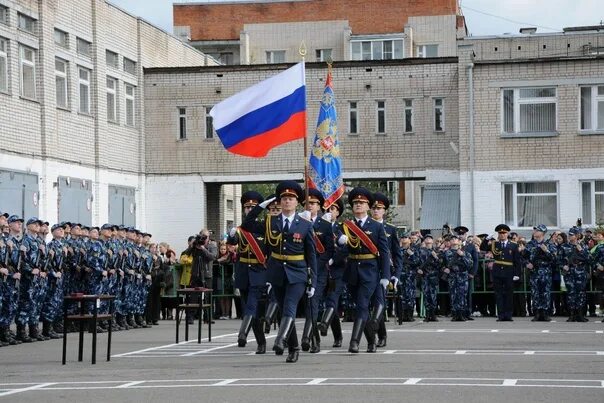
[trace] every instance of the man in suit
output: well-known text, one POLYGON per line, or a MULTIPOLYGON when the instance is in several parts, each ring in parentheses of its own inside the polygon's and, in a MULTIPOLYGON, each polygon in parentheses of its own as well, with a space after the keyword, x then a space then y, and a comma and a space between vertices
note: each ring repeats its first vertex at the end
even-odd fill
POLYGON ((347 220, 343 226, 344 235, 340 236, 338 243, 348 247, 348 257, 345 278, 356 304, 355 320, 348 352, 358 353, 361 334, 364 330, 368 343, 368 352, 374 352, 376 348, 375 337, 375 331, 370 327, 365 326, 369 318, 369 304, 379 283, 385 290, 390 282, 390 261, 388 240, 383 225, 368 216, 369 207, 374 203, 373 194, 365 188, 357 187, 350 191, 348 200, 353 210, 354 220, 347 220))
POLYGON ((499 224, 495 229, 498 235, 497 240, 485 238, 481 244, 481 250, 489 252, 493 255, 494 261, 492 271, 493 281, 497 307, 498 317, 497 321, 513 321, 512 317, 513 305, 513 282, 520 280, 520 253, 517 244, 508 240, 508 235, 510 228, 505 224, 499 224))

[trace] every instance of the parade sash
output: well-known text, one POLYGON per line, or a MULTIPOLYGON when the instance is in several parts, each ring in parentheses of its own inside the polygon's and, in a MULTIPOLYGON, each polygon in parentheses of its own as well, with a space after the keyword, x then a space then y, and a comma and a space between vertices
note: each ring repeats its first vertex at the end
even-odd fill
POLYGON ((358 227, 354 221, 350 220, 345 220, 345 224, 361 241, 370 251, 372 254, 379 255, 379 252, 377 247, 369 237, 362 229, 358 227))
POLYGON ((318 235, 313 231, 313 237, 317 251, 321 254, 325 252, 325 248, 320 239, 318 235))
POLYGON ((248 243, 259 262, 264 265, 266 261, 266 258, 263 252, 254 236, 249 232, 240 227, 238 229, 248 243))

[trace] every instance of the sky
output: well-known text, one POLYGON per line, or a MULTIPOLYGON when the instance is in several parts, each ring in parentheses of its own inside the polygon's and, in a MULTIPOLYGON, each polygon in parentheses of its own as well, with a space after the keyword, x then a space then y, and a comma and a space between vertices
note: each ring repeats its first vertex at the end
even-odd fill
MULTIPOLYGON (((560 31, 565 27, 588 25, 597 25, 604 21, 604 0, 460 0, 462 9, 470 34, 475 36, 508 33, 518 33, 520 27, 537 27, 539 32, 551 32, 560 31)), ((172 0, 108 0, 112 3, 135 15, 139 16, 167 31, 172 33, 172 0)), ((204 0, 209 3, 213 0, 204 0)))

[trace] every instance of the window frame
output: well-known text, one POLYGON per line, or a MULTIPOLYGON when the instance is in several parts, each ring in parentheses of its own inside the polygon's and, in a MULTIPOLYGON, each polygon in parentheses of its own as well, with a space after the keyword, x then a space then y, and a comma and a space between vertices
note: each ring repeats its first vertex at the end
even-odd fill
POLYGON ((114 69, 119 70, 119 53, 113 51, 108 49, 105 49, 105 61, 106 66, 114 69), (115 63, 110 65, 109 60, 109 55, 115 56, 115 63))
POLYGON ((405 58, 405 38, 376 38, 374 39, 360 39, 350 40, 350 60, 358 60, 362 61, 373 60, 399 60, 405 58), (391 57, 388 59, 384 59, 384 42, 391 42, 391 57), (376 43, 380 43, 380 54, 383 56, 379 59, 374 58, 374 46, 376 43), (396 57, 395 52, 395 44, 396 40, 402 42, 401 51, 400 57, 396 57), (354 58, 354 52, 353 47, 355 43, 360 44, 360 58, 354 58), (368 52, 364 52, 372 57, 368 59, 363 58, 364 53, 363 48, 364 43, 369 43, 370 47, 368 52))
POLYGON ((69 70, 68 61, 59 57, 55 57, 55 86, 56 92, 55 97, 56 107, 60 109, 64 109, 68 110, 70 108, 69 85, 68 79, 69 77, 69 70), (58 82, 61 78, 64 83, 62 86, 62 90, 64 91, 65 99, 65 104, 59 104, 58 82), (63 63, 64 67, 64 71, 57 70, 57 62, 63 63))
POLYGON ((411 134, 414 133, 415 122, 414 121, 414 103, 412 98, 404 98, 403 101, 404 108, 403 121, 403 133, 407 134, 411 134), (411 126, 410 131, 407 125, 407 112, 411 113, 410 114, 411 119, 411 126), (407 102, 410 102, 410 105, 407 105, 407 102))
POLYGON ((136 61, 131 59, 124 56, 121 58, 123 59, 122 64, 122 68, 124 72, 133 76, 136 76, 137 63, 136 61), (132 66, 132 71, 130 71, 127 67, 127 66, 130 62, 132 66))
POLYGON ((331 48, 322 48, 320 49, 316 49, 315 52, 315 56, 316 62, 325 62, 329 60, 327 59, 332 59, 333 49, 331 48), (326 51, 329 51, 329 55, 326 59, 325 55, 326 51))
POLYGON ((76 37, 76 51, 77 55, 83 57, 88 58, 92 58, 92 42, 80 37, 76 37), (86 48, 84 48, 80 45, 86 45, 86 48), (86 52, 83 51, 87 48, 86 52))
POLYGON ((604 179, 595 179, 591 180, 579 180, 580 187, 581 199, 581 206, 580 210, 583 223, 584 226, 595 226, 602 223, 595 222, 597 217, 596 204, 596 195, 604 195, 604 191, 596 191, 596 182, 604 182, 604 179), (590 220, 586 220, 583 209, 585 200, 583 196, 583 184, 590 184, 590 198, 589 202, 590 212, 591 217, 590 220))
POLYGON ((359 102, 357 101, 348 101, 348 134, 351 135, 357 136, 359 133, 359 102), (355 121, 356 127, 354 133, 352 130, 352 116, 353 112, 355 115, 355 121), (354 107, 351 105, 354 104, 354 107))
POLYGON ((436 133, 446 133, 446 97, 432 97, 432 121, 433 131, 436 133), (441 114, 440 116, 441 122, 441 127, 439 130, 437 127, 437 110, 441 109, 441 114), (442 105, 436 105, 438 100, 442 100, 442 105))
POLYGON ((188 139, 188 135, 187 131, 188 127, 188 120, 187 107, 181 106, 177 106, 177 140, 181 141, 188 139), (184 126, 183 124, 184 121, 184 126), (184 137, 183 135, 184 132, 184 137))
POLYGON ((510 181, 502 182, 502 211, 503 220, 501 220, 514 229, 523 230, 531 230, 535 226, 542 223, 535 223, 528 226, 518 226, 518 197, 521 196, 527 197, 528 196, 542 197, 547 196, 556 196, 556 225, 547 225, 553 228, 559 228, 560 222, 560 186, 559 181, 543 180, 534 180, 526 179, 528 180, 514 182, 510 181), (518 185, 528 183, 555 183, 556 189, 554 193, 518 193, 518 185), (512 216, 512 221, 507 220, 506 213, 506 186, 512 186, 512 208, 511 212, 512 216))
POLYGON ((119 84, 119 80, 116 78, 108 75, 106 78, 106 91, 107 101, 106 105, 107 115, 107 121, 111 123, 119 123, 119 96, 118 92, 119 84), (113 107, 114 119, 111 119, 109 113, 110 108, 109 107, 109 102, 108 100, 109 96, 113 96, 113 103, 114 103, 113 107), (114 83, 114 87, 110 88, 108 84, 110 81, 114 83))
POLYGON ((204 109, 205 113, 204 128, 204 138, 207 140, 212 140, 216 138, 217 134, 213 124, 213 118, 210 114, 210 112, 213 107, 214 106, 205 106, 204 109), (209 131, 210 126, 211 127, 211 131, 209 131))
POLYGON ((91 115, 91 79, 92 71, 85 67, 78 65, 78 114, 91 115), (87 111, 82 111, 82 86, 87 87, 86 96, 87 107, 87 111), (81 72, 86 71, 88 75, 88 79, 86 80, 81 77, 81 72))
POLYGON ((387 132, 387 127, 386 104, 386 100, 382 99, 380 99, 375 101, 376 103, 376 123, 375 130, 376 134, 381 135, 385 135, 387 132), (380 131, 380 114, 382 114, 383 120, 383 129, 384 130, 380 131), (380 107, 380 103, 383 103, 383 106, 380 107))
POLYGON ((36 26, 37 20, 34 18, 26 14, 19 12, 17 14, 17 28, 21 31, 26 32, 33 35, 36 35, 36 26), (27 27, 22 25, 22 21, 31 23, 31 30, 27 27))
POLYGON ((266 59, 266 64, 272 64, 285 63, 286 61, 286 50, 267 50, 265 51, 266 59), (283 56, 283 61, 276 62, 274 57, 277 53, 281 54, 282 52, 283 56))
POLYGON ((438 52, 439 44, 424 44, 420 45, 416 45, 416 57, 419 58, 438 57, 438 52), (427 56, 427 48, 430 47, 436 47, 436 56, 427 56))
POLYGON ((124 82, 124 86, 125 112, 124 117, 125 115, 124 122, 125 126, 132 127, 136 127, 136 86, 132 84, 124 82), (132 105, 132 112, 131 123, 130 121, 128 112, 129 104, 130 102, 132 105), (130 96, 128 93, 128 88, 132 88, 132 93, 130 96))
POLYGON ((604 102, 604 94, 598 94, 598 87, 604 87, 604 83, 599 84, 585 85, 579 85, 579 106, 578 129, 580 133, 584 134, 595 133, 600 134, 604 134, 604 125, 602 128, 598 128, 598 102, 604 102), (590 123, 590 128, 582 129, 583 100, 581 94, 582 88, 590 88, 591 91, 590 98, 591 107, 590 112, 591 116, 590 123))
POLYGON ((500 133, 502 137, 546 137, 558 135, 558 117, 559 113, 558 86, 548 86, 512 87, 505 87, 501 88, 500 103, 500 118, 501 122, 500 129, 500 133), (549 104, 553 102, 555 106, 554 117, 554 127, 553 131, 524 132, 519 130, 522 126, 521 121, 520 105, 549 104), (505 91, 513 91, 513 132, 505 132, 505 91), (556 95, 552 97, 544 97, 520 98, 520 90, 530 90, 532 89, 554 89, 556 95))
POLYGON ((0 87, 0 92, 8 94, 10 89, 9 74, 10 62, 9 64, 10 43, 8 39, 0 36, 0 43, 4 43, 4 51, 0 45, 0 59, 4 59, 4 71, 3 73, 4 77, 1 77, 6 84, 6 88, 0 87))
POLYGON ((0 23, 4 25, 9 26, 10 24, 10 8, 4 5, 5 4, 0 4, 0 10, 1 10, 3 14, 0 14, 0 18, 0 23), (1 17, 5 17, 3 18, 1 18, 1 17))
POLYGON ((20 97, 27 99, 37 101, 37 53, 36 49, 30 47, 23 44, 19 44, 19 56, 20 78, 20 97), (23 66, 26 65, 33 68, 33 97, 24 94, 24 79, 23 75, 24 71, 23 66), (26 60, 24 57, 24 52, 27 50, 31 51, 33 56, 33 61, 26 60))
POLYGON ((56 45, 60 47, 65 49, 69 49, 69 33, 60 29, 56 28, 54 28, 53 35, 53 40, 55 44, 56 45), (62 34, 65 42, 57 41, 57 33, 62 34))

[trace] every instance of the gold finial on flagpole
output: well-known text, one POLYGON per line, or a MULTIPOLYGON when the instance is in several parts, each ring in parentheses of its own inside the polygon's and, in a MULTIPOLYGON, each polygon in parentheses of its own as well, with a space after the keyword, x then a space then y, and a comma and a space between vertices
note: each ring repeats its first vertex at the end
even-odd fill
POLYGON ((306 57, 307 51, 306 45, 304 40, 302 40, 300 45, 299 48, 299 53, 302 58, 306 57))

